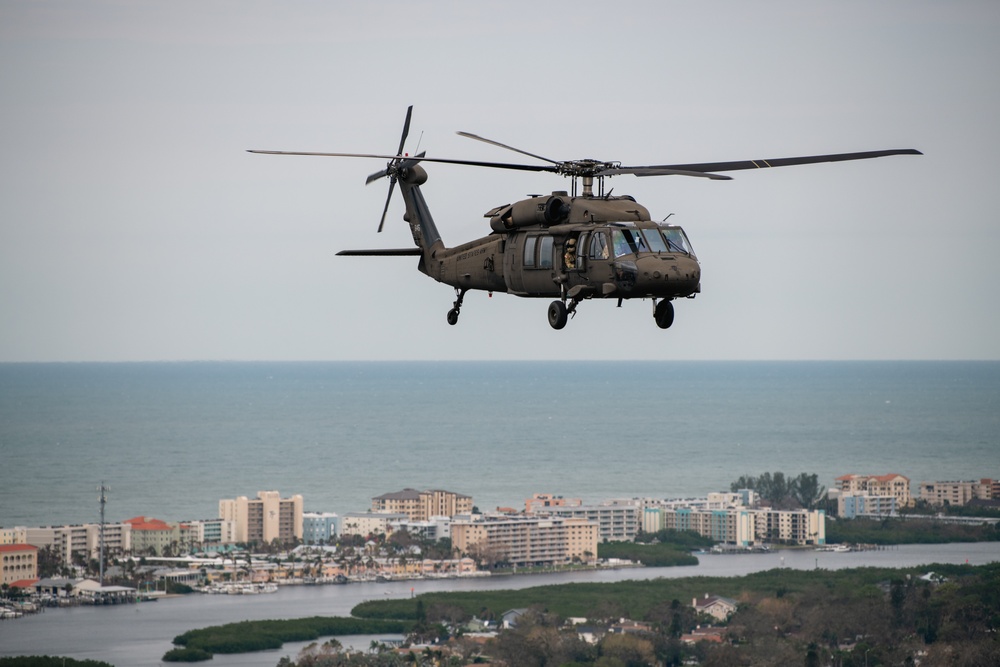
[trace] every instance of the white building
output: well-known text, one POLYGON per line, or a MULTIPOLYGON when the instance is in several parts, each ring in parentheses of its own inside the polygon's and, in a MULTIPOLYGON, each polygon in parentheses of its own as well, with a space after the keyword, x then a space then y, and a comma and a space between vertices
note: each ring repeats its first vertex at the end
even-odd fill
POLYGON ((385 512, 367 512, 363 513, 344 513, 341 523, 341 535, 358 535, 362 537, 380 534, 390 535, 392 531, 392 525, 409 520, 409 515, 405 513, 385 512))
POLYGON ((631 499, 627 500, 612 500, 596 505, 574 505, 552 506, 537 509, 534 514, 541 516, 582 519, 598 525, 598 540, 603 541, 633 541, 642 526, 642 514, 640 501, 631 499))

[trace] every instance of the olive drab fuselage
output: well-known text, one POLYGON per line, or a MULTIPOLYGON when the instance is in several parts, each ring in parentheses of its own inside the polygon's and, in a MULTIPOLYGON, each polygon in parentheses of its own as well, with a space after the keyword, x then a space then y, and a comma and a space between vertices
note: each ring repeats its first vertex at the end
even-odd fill
MULTIPOLYGON (((521 297, 558 299, 550 307, 550 324, 557 329, 565 326, 567 314, 572 314, 581 301, 594 298, 647 299, 661 302, 654 314, 659 325, 665 329, 673 322, 672 299, 695 296, 700 290, 700 265, 682 228, 652 221, 647 209, 628 196, 570 196, 565 191, 533 197, 493 209, 487 213, 492 231, 490 235, 450 248, 443 243, 420 189, 428 174, 419 164, 410 164, 398 170, 397 176, 406 208, 404 219, 408 222, 420 258, 419 269, 433 279, 454 287, 458 297, 447 320, 454 325, 467 290, 507 293, 521 297)), ((347 251, 340 254, 361 255, 390 254, 394 251, 347 251)))
POLYGON ((570 198, 562 191, 547 197, 535 197, 524 201, 542 206, 548 199, 557 198, 570 209, 565 221, 552 225, 537 223, 503 230, 503 218, 514 206, 501 207, 488 213, 495 231, 490 235, 453 248, 441 248, 423 257, 423 269, 430 277, 459 289, 503 292, 524 297, 557 298, 562 296, 588 298, 655 298, 672 299, 692 296, 699 291, 700 267, 683 230, 678 226, 661 224, 651 221, 647 210, 629 197, 610 199, 570 198))

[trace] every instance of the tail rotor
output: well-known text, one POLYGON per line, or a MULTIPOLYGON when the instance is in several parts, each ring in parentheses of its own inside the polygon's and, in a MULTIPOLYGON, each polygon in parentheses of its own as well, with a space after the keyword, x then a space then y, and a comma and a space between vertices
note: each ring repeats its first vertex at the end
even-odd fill
POLYGON ((397 178, 396 174, 404 157, 402 153, 404 145, 408 135, 413 107, 412 105, 408 107, 400 140, 399 145, 394 158, 388 162, 385 169, 367 176, 366 185, 371 183, 376 180, 389 176, 390 180, 389 188, 383 211, 377 231, 381 233, 383 228, 388 209, 395 189, 397 178))

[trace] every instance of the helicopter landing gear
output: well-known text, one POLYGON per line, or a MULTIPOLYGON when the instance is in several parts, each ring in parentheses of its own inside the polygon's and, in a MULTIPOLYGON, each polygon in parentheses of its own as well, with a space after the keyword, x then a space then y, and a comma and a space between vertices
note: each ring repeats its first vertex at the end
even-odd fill
POLYGON ((564 302, 557 300, 550 303, 548 310, 548 322, 553 329, 559 330, 565 327, 568 319, 568 311, 564 302))
POLYGON ((453 325, 457 324, 461 307, 466 290, 457 288, 455 289, 457 297, 452 309, 447 312, 447 320, 449 325, 453 325))
POLYGON ((667 329, 672 325, 674 318, 674 309, 671 300, 664 300, 654 305, 654 318, 658 327, 662 329, 667 329))

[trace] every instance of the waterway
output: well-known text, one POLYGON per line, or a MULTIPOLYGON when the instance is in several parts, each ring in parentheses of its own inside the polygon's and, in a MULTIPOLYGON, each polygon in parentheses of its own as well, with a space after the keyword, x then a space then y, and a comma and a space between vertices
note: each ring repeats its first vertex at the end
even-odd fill
MULTIPOLYGON (((883 550, 839 553, 804 550, 783 550, 765 553, 731 555, 699 554, 700 565, 689 567, 624 569, 467 579, 422 580, 386 583, 284 587, 276 593, 253 596, 193 595, 133 605, 52 609, 36 615, 0 623, 0 656, 45 654, 106 661, 118 667, 146 667, 162 665, 160 658, 172 647, 172 638, 188 630, 244 620, 295 618, 314 615, 347 616, 355 605, 365 600, 398 598, 426 592, 507 589, 575 582, 604 582, 697 576, 735 576, 782 567, 801 570, 819 568, 832 570, 856 567, 911 567, 938 563, 978 565, 1000 561, 1000 542, 986 543, 931 545, 904 545, 883 550)), ((230 656, 216 656, 211 664, 217 667, 274 667, 282 656, 295 656, 306 643, 290 643, 278 650, 230 656)), ((365 649, 375 637, 342 638, 345 644, 365 649)))

